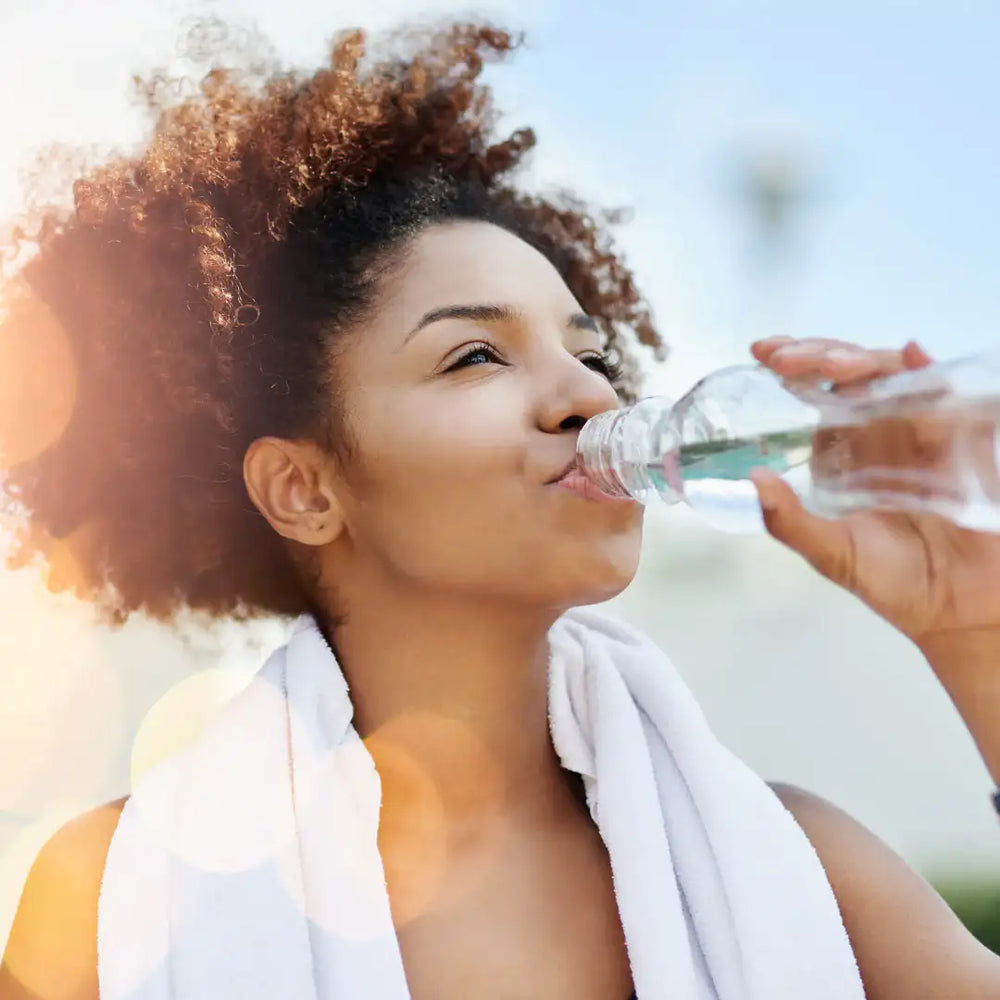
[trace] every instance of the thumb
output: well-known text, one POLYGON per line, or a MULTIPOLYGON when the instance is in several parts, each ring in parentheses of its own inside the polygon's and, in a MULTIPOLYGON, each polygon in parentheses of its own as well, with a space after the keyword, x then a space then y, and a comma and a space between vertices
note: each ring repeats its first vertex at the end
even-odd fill
POLYGON ((849 586, 853 575, 853 548, 849 530, 843 522, 818 517, 807 512, 798 497, 786 481, 769 469, 761 467, 751 470, 750 477, 756 486, 766 529, 770 535, 798 553, 820 573, 840 585, 849 586))

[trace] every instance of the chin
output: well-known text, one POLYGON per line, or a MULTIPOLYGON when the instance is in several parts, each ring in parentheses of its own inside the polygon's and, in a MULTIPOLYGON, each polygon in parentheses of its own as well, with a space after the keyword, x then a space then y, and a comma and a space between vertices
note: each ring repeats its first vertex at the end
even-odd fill
POLYGON ((634 578, 634 574, 624 578, 619 578, 615 580, 601 581, 601 585, 589 588, 585 593, 581 592, 581 598, 574 602, 572 606, 582 606, 602 603, 618 596, 628 588, 634 578))
POLYGON ((631 584, 637 572, 639 560, 639 545, 629 546, 622 545, 607 549, 589 552, 585 565, 576 565, 571 574, 567 574, 562 583, 567 592, 564 604, 569 607, 598 604, 618 596, 631 584))

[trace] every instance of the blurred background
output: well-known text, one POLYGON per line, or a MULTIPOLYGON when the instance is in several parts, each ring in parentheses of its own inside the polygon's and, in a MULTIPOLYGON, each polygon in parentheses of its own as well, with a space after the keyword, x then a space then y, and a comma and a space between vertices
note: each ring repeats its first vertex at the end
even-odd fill
MULTIPOLYGON (((797 0, 493 0, 470 8, 408 0, 252 0, 195 4, 154 0, 0 0, 0 217, 15 211, 23 194, 22 172, 34 149, 53 140, 99 148, 135 141, 138 120, 126 100, 131 71, 174 62, 186 19, 200 10, 256 21, 288 62, 313 65, 324 56, 324 38, 341 26, 389 26, 404 18, 478 12, 528 32, 528 45, 510 65, 488 71, 511 127, 532 124, 541 139, 531 167, 539 184, 570 187, 591 200, 635 208, 620 236, 673 350, 668 363, 650 372, 646 390, 676 395, 714 367, 746 360, 749 341, 770 334, 838 337, 873 346, 899 346, 913 337, 938 357, 1000 346, 1000 193, 995 177, 1000 148, 996 111, 1000 90, 1000 6, 992 1, 848 0, 802 3, 797 0)), ((636 583, 609 608, 649 632, 683 671, 719 737, 766 779, 793 782, 827 797, 859 818, 941 889, 971 927, 1000 949, 1000 825, 989 804, 990 778, 950 702, 912 645, 767 538, 719 535, 680 509, 650 509, 643 561, 636 583)), ((5 940, 27 870, 40 845, 70 816, 128 792, 131 778, 193 736, 285 637, 278 624, 168 630, 137 619, 115 634, 91 623, 88 608, 50 592, 32 571, 0 573, 0 947, 5 940)))

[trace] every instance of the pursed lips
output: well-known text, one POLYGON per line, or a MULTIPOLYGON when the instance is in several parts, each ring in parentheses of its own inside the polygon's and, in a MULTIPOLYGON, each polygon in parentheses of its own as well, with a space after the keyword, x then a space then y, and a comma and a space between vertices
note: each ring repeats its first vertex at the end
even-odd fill
POLYGON ((549 484, 555 484, 566 478, 570 475, 578 471, 577 460, 575 457, 554 477, 546 482, 549 484))
POLYGON ((592 500, 621 504, 635 505, 636 501, 630 497, 618 497, 610 496, 602 491, 597 485, 579 470, 575 457, 556 477, 549 481, 546 485, 557 486, 568 489, 577 494, 592 500))

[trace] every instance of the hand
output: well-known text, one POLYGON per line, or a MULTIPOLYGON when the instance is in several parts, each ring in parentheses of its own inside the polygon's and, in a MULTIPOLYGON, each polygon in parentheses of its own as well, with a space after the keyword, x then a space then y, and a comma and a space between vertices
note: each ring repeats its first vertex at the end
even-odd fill
MULTIPOLYGON (((994 629, 1000 637, 1000 534, 970 531, 936 515, 869 510, 853 512, 831 521, 808 513, 790 487, 771 471, 760 468, 753 473, 769 534, 799 553, 825 576, 856 595, 877 613, 920 645, 950 632, 994 629)), ((869 350, 839 341, 775 338, 755 343, 750 349, 757 360, 785 378, 829 379, 838 387, 905 370, 924 367, 932 360, 917 344, 909 343, 901 350, 869 350)))

